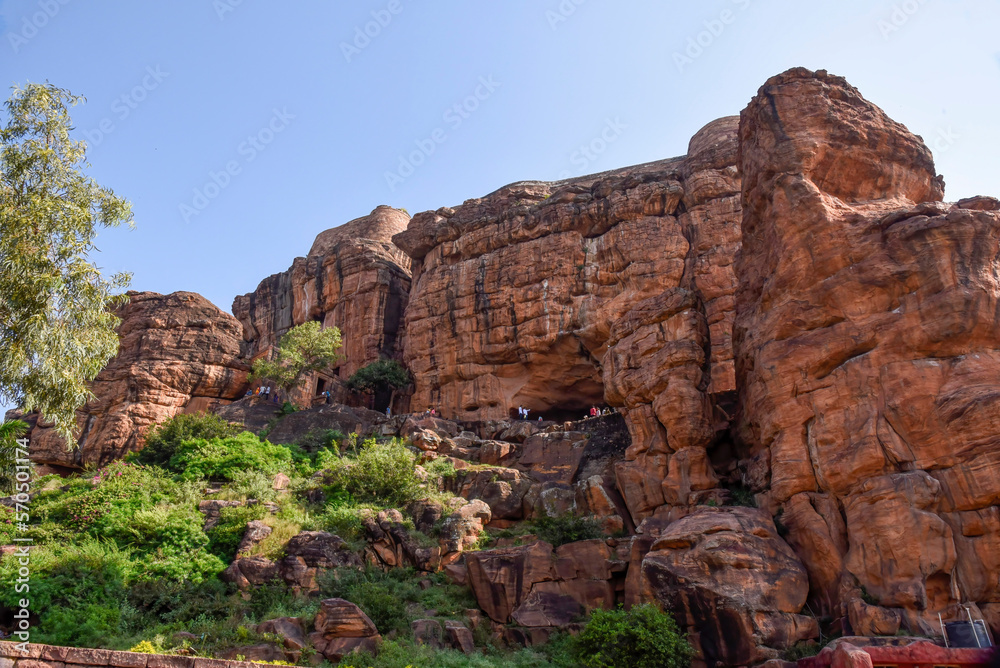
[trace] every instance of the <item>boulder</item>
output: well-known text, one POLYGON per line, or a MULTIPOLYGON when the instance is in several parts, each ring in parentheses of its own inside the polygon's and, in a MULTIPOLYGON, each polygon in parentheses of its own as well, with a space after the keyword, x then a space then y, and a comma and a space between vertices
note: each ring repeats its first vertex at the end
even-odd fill
POLYGON ((436 649, 442 647, 442 642, 444 635, 441 623, 434 619, 419 619, 413 621, 410 625, 414 640, 418 645, 425 645, 436 649))
POLYGON ((720 661, 727 665, 744 665, 766 660, 768 653, 763 646, 764 639, 777 639, 783 643, 798 641, 796 630, 818 631, 818 627, 809 628, 796 617, 806 603, 808 576, 797 556, 779 536, 769 515, 762 510, 742 507, 720 508, 702 507, 666 527, 642 561, 642 574, 656 600, 672 612, 681 625, 697 631, 700 651, 706 662, 720 661))
POLYGON ((269 633, 278 635, 282 637, 284 646, 288 649, 295 650, 302 650, 306 645, 305 631, 301 619, 294 617, 283 617, 264 621, 257 626, 257 633, 269 633))
POLYGON ((444 635, 448 645, 454 649, 459 650, 468 655, 474 654, 476 650, 472 631, 460 622, 448 619, 445 623, 444 635))
POLYGON ((224 581, 234 583, 239 589, 244 590, 254 586, 259 586, 275 581, 279 576, 279 567, 273 561, 264 557, 246 557, 236 559, 220 576, 224 581))
POLYGON ((332 662, 337 662, 350 653, 357 651, 365 651, 376 652, 381 639, 377 629, 368 616, 356 605, 343 599, 335 598, 322 600, 315 620, 315 632, 310 635, 310 640, 316 649, 332 662))
POLYGON ((479 605, 492 620, 501 624, 509 621, 511 613, 522 603, 535 583, 552 580, 555 576, 552 562, 553 546, 543 541, 537 541, 529 545, 468 553, 466 557, 469 583, 479 605))
POLYGON ((902 616, 898 610, 866 604, 860 597, 850 600, 847 607, 849 620, 854 634, 861 636, 895 636, 899 630, 902 622, 902 616))
POLYGON ((273 531, 271 527, 258 520, 254 520, 247 523, 247 528, 237 548, 236 553, 237 557, 248 555, 253 548, 269 536, 273 531))

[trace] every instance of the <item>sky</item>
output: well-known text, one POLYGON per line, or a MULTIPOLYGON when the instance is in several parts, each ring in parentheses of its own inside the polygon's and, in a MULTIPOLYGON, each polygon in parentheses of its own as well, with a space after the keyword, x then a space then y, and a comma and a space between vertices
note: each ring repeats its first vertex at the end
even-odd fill
POLYGON ((715 118, 739 113, 767 78, 795 65, 843 75, 867 97, 928 142, 947 184, 946 199, 1000 192, 1000 47, 995 36, 1000 7, 996 0, 814 0, 810 2, 598 0, 384 0, 267 2, 263 0, 0 0, 0 79, 7 85, 46 81, 88 98, 72 111, 77 137, 88 141, 89 175, 133 203, 135 229, 102 230, 93 258, 105 272, 132 271, 132 289, 161 292, 195 291, 228 312, 234 299, 307 252, 315 235, 387 204, 415 212, 455 205, 521 179, 553 180, 682 155, 692 134, 715 118))

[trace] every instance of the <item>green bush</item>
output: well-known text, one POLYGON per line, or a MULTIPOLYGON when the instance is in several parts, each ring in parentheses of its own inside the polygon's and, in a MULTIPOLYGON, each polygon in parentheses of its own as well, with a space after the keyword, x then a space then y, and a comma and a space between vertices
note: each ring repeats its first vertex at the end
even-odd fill
POLYGON ((231 497, 237 500, 256 500, 261 502, 272 501, 278 496, 273 487, 273 476, 252 469, 247 470, 235 471, 232 476, 233 481, 227 490, 231 497))
POLYGON ((789 661, 797 661, 800 659, 815 656, 824 647, 815 641, 811 640, 809 641, 800 641, 793 646, 786 649, 783 655, 784 660, 789 661))
POLYGON ((567 543, 605 537, 604 533, 597 521, 592 518, 579 517, 572 515, 563 515, 555 517, 539 517, 531 521, 532 529, 540 539, 550 543, 556 547, 567 543))
POLYGON ((357 545, 365 535, 365 528, 360 514, 364 507, 355 505, 335 505, 325 508, 323 512, 316 516, 313 522, 316 529, 333 533, 353 545, 357 545))
POLYGON ((420 497, 422 493, 421 484, 415 473, 415 455, 396 439, 382 444, 368 438, 354 455, 327 462, 331 466, 326 470, 325 480, 332 490, 342 489, 360 502, 370 502, 390 506, 402 506, 420 497))
POLYGON ((615 668, 623 666, 638 668, 682 668, 689 665, 694 652, 670 615, 649 604, 633 606, 628 612, 621 608, 614 610, 596 610, 582 631, 572 643, 572 650, 580 665, 589 668, 615 668))
POLYGON ((174 455, 177 449, 183 442, 196 439, 230 438, 244 431, 242 427, 228 422, 215 414, 199 413, 197 414, 180 414, 155 426, 147 433, 143 449, 128 458, 138 464, 165 466, 174 455))
POLYGON ((252 433, 245 432, 236 436, 227 438, 199 439, 185 441, 179 445, 168 463, 169 470, 180 474, 182 478, 190 480, 203 479, 233 481, 238 472, 253 470, 269 475, 273 475, 281 471, 292 470, 292 453, 287 447, 262 441, 252 433))
POLYGON ((32 630, 32 641, 59 645, 95 647, 110 637, 122 632, 122 610, 126 607, 128 582, 136 570, 128 551, 119 550, 113 543, 87 539, 77 544, 37 548, 31 551, 31 576, 28 591, 16 592, 19 565, 16 559, 4 559, 0 565, 0 604, 9 609, 15 609, 20 598, 29 598, 33 612, 39 615, 39 622, 32 630))
POLYGON ((755 495, 751 489, 741 484, 735 484, 728 488, 730 495, 727 504, 731 506, 757 507, 757 503, 755 495))

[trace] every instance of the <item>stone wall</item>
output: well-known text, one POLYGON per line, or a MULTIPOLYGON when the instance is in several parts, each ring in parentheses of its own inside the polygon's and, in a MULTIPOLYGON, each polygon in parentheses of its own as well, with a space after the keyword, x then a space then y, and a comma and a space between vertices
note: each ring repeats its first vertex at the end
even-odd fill
POLYGON ((28 653, 21 652, 15 642, 0 641, 0 668, 199 668, 256 668, 257 664, 248 662, 169 655, 162 655, 100 649, 74 648, 31 643, 27 645, 28 653))

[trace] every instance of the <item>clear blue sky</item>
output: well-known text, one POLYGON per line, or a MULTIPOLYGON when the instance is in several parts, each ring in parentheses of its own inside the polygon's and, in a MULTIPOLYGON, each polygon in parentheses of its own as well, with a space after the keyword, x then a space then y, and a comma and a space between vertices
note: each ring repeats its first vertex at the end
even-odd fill
POLYGON ((97 262, 108 271, 132 270, 135 290, 200 292, 224 310, 267 275, 286 269, 296 255, 304 255, 316 234, 386 204, 417 212, 460 203, 511 182, 588 173, 683 154, 692 133, 714 118, 739 112, 767 77, 797 65, 844 75, 870 99, 933 145, 950 201, 973 194, 1000 194, 1000 46, 996 39, 1000 5, 995 0, 817 1, 712 0, 696 3, 655 0, 352 1, 177 0, 169 3, 131 0, 0 0, 0 78, 6 84, 46 80, 89 98, 73 112, 77 129, 90 134, 92 176, 134 202, 136 229, 101 233, 97 262), (410 174, 389 186, 386 175, 419 146, 435 148, 410 174), (605 152, 587 157, 576 150, 600 136, 609 122, 617 124, 605 152), (214 173, 225 188, 208 187, 212 199, 197 200, 214 173), (376 19, 367 29, 376 36, 352 43, 376 19), (684 52, 700 38, 702 51, 684 52))

